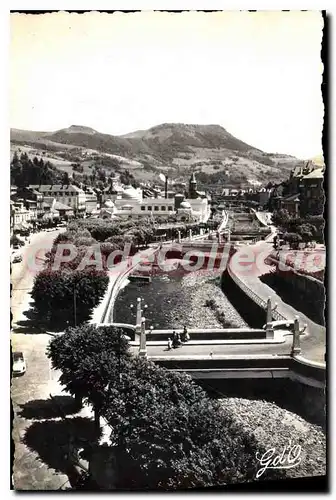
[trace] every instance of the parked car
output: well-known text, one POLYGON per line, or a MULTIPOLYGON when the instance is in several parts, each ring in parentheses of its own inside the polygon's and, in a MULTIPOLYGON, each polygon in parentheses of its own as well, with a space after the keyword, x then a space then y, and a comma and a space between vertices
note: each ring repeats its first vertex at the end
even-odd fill
POLYGON ((13 263, 18 263, 22 261, 22 256, 20 255, 16 255, 13 260, 13 263))
POLYGON ((26 371, 26 362, 23 353, 20 351, 15 351, 17 352, 13 352, 13 375, 23 375, 26 371))

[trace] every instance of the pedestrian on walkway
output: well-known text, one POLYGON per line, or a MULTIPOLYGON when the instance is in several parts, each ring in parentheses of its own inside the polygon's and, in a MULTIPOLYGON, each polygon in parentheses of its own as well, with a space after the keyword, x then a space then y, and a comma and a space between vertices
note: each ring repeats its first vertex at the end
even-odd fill
POLYGON ((180 333, 177 333, 177 345, 180 346, 182 345, 181 337, 180 333))
POLYGON ((168 338, 168 350, 171 350, 173 346, 171 338, 168 338))
POLYGON ((188 339, 187 338, 188 333, 187 330, 186 326, 183 327, 182 338, 182 342, 187 342, 188 339))
POLYGON ((175 331, 174 330, 172 335, 173 337, 172 341, 172 345, 174 349, 178 347, 178 344, 177 335, 175 331))

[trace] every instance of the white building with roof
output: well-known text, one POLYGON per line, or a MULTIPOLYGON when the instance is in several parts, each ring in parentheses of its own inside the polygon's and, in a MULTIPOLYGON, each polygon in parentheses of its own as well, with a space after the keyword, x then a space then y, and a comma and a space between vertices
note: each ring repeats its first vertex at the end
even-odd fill
POLYGON ((205 194, 197 191, 196 181, 193 175, 191 182, 191 192, 187 199, 183 194, 177 194, 173 197, 156 196, 150 197, 144 197, 142 189, 136 189, 131 186, 128 186, 119 191, 117 197, 113 199, 114 207, 113 215, 120 217, 126 217, 144 215, 144 216, 159 215, 181 214, 190 215, 202 222, 206 222, 210 216, 210 205, 205 194))
POLYGON ((72 208, 75 214, 78 213, 86 213, 86 195, 84 191, 80 188, 72 184, 68 185, 34 185, 28 186, 31 188, 39 192, 45 196, 55 198, 59 202, 72 208))
POLYGON ((27 209, 23 200, 19 200, 17 201, 11 202, 11 207, 13 214, 13 219, 14 227, 18 228, 20 226, 24 227, 28 225, 32 219, 33 220, 37 218, 37 212, 35 208, 35 210, 27 209))

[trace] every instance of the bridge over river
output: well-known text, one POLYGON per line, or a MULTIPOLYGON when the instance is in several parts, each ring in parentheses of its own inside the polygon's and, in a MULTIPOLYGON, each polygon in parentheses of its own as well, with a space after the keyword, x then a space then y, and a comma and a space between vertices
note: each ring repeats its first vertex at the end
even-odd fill
MULTIPOLYGON (((120 269, 115 268, 107 293, 102 303, 96 311, 92 320, 97 326, 113 324, 117 327, 122 327, 130 340, 132 352, 148 358, 160 365, 170 369, 187 371, 195 378, 274 378, 283 377, 298 380, 312 386, 323 387, 325 382, 325 364, 312 361, 301 357, 301 343, 307 335, 306 326, 302 328, 298 315, 287 317, 283 307, 277 309, 267 297, 260 298, 248 281, 244 280, 230 269, 231 276, 249 299, 253 299, 265 312, 265 326, 260 329, 245 328, 229 329, 189 329, 190 341, 175 349, 168 350, 167 341, 173 335, 173 330, 156 330, 147 328, 141 299, 139 297, 137 305, 136 324, 119 324, 114 321, 114 305, 116 297, 130 275, 135 272, 141 263, 154 261, 162 250, 169 249, 167 244, 148 248, 136 259, 131 259, 127 266, 123 265, 120 269)), ((196 249, 211 252, 213 241, 190 241, 181 242, 182 256, 196 249)), ((217 246, 217 255, 223 253, 224 246, 217 246)), ((263 249, 269 244, 263 241, 263 249)))

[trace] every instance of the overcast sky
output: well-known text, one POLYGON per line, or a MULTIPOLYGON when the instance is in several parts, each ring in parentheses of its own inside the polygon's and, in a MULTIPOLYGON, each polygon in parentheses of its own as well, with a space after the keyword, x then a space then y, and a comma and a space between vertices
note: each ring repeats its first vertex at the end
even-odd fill
POLYGON ((319 12, 258 12, 188 13, 178 14, 141 12, 134 14, 104 14, 96 13, 78 14, 58 13, 39 15, 11 14, 10 95, 10 126, 16 128, 51 131, 77 124, 91 127, 101 132, 118 135, 168 122, 207 124, 220 124, 239 139, 268 152, 280 152, 306 158, 321 154, 321 133, 324 113, 321 92, 323 66, 320 59, 323 20, 319 12))

